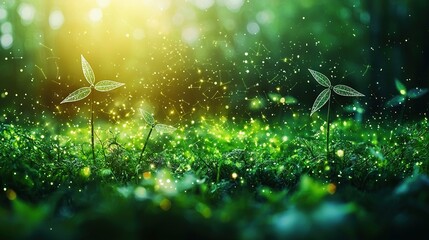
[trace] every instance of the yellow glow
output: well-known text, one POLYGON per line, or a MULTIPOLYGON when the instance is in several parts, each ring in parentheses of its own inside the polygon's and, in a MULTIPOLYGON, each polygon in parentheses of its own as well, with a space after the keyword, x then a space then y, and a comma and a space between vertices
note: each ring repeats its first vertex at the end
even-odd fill
POLYGON ((336 185, 332 183, 330 183, 329 185, 328 183, 327 189, 328 193, 333 194, 336 192, 336 185))
POLYGON ((151 172, 148 171, 143 173, 143 177, 145 180, 150 179, 152 175, 151 172))
POLYGON ((159 203, 161 209, 165 211, 167 211, 171 208, 171 204, 170 200, 169 200, 165 198, 162 201, 161 199, 160 205, 159 203))
POLYGON ((342 149, 336 151, 336 155, 341 158, 344 157, 344 150, 340 150, 342 149))
POLYGON ((82 168, 81 172, 82 176, 87 177, 88 177, 92 174, 91 173, 90 167, 85 167, 83 168, 82 168))
POLYGON ((6 192, 6 197, 10 200, 12 201, 16 199, 17 195, 15 191, 11 189, 8 189, 6 192))

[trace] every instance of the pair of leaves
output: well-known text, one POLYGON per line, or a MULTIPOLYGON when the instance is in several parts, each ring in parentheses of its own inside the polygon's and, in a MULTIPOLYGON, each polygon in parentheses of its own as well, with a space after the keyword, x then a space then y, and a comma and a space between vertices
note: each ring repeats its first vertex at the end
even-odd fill
POLYGON ((92 69, 92 68, 85 58, 81 55, 82 70, 85 78, 90 85, 90 87, 83 87, 76 90, 67 96, 61 103, 73 102, 81 100, 89 96, 93 88, 98 91, 103 92, 111 91, 111 90, 115 89, 124 85, 124 83, 122 83, 110 80, 103 80, 96 83, 95 82, 95 75, 92 69))
POLYGON ((422 96, 428 92, 428 88, 415 88, 408 91, 404 84, 397 79, 395 79, 395 85, 400 94, 396 96, 389 100, 386 104, 387 107, 394 107, 399 105, 403 103, 407 98, 412 99, 418 98, 422 96))
POLYGON ((142 109, 139 109, 140 113, 147 124, 148 124, 152 127, 158 132, 163 133, 171 133, 175 131, 177 129, 174 127, 169 125, 161 124, 156 124, 155 120, 152 114, 142 109))
POLYGON ((360 97, 364 96, 363 94, 348 86, 340 84, 332 87, 332 85, 329 79, 323 74, 319 72, 309 69, 310 72, 314 79, 321 85, 325 87, 326 87, 318 96, 313 104, 310 116, 325 105, 327 103, 331 96, 331 90, 332 90, 337 94, 342 96, 351 97, 360 97))

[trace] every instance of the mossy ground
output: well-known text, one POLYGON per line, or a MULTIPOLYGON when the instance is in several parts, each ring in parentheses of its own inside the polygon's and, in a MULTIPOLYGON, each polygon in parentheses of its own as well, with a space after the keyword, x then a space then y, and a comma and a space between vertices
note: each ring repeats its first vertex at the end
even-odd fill
POLYGON ((169 135, 154 134, 142 161, 138 161, 148 128, 136 121, 123 122, 118 124, 97 123, 96 160, 92 159, 88 127, 66 124, 60 129, 47 122, 30 125, 11 123, 0 125, 1 153, 0 172, 2 189, 0 215, 0 234, 6 239, 31 239, 39 237, 46 239, 76 239, 100 237, 131 239, 140 239, 146 237, 216 239, 254 239, 317 238, 354 239, 388 237, 406 238, 423 229, 429 218, 429 156, 428 152, 429 126, 427 119, 391 127, 370 122, 358 123, 348 120, 337 120, 332 123, 331 154, 326 159, 324 121, 318 118, 298 117, 274 124, 252 119, 239 123, 223 118, 217 119, 203 118, 179 126, 177 131, 169 135))

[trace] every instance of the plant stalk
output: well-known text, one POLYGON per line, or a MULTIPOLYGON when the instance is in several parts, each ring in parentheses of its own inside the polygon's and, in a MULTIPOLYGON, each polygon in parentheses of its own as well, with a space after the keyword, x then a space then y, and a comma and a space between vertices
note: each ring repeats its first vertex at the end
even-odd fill
POLYGON ((143 147, 140 155, 139 162, 141 161, 142 157, 148 142, 151 134, 153 130, 154 126, 155 125, 152 125, 150 130, 147 136, 145 143, 143 147))
POLYGON ((329 146, 330 130, 330 112, 331 98, 329 98, 328 102, 327 119, 327 136, 326 145, 327 159, 329 162, 329 146))
POLYGON ((407 97, 405 97, 404 100, 400 115, 399 122, 399 124, 402 124, 402 122, 406 106, 407 101, 407 97))
POLYGON ((95 152, 94 135, 94 111, 93 107, 94 103, 93 102, 93 98, 91 94, 91 100, 90 98, 91 104, 91 124, 90 122, 91 126, 91 141, 92 153, 94 164, 95 162, 95 152))

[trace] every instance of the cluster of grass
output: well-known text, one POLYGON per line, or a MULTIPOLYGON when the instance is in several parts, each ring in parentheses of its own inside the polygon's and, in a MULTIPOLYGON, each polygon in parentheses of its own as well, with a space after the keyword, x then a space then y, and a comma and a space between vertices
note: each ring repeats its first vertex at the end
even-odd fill
POLYGON ((225 118, 215 119, 202 118, 179 126, 173 135, 154 133, 153 140, 141 160, 141 150, 145 143, 144 134, 152 127, 125 122, 111 128, 109 124, 100 125, 96 132, 95 162, 91 145, 85 141, 90 133, 86 128, 69 127, 57 133, 46 128, 9 124, 0 124, 0 158, 0 182, 2 189, 0 214, 1 232, 6 238, 55 237, 67 232, 71 239, 93 236, 114 236, 118 234, 136 239, 152 234, 160 236, 187 236, 240 239, 326 236, 349 237, 374 237, 387 234, 395 234, 412 227, 418 228, 428 219, 429 205, 428 187, 429 157, 428 149, 429 127, 427 119, 393 128, 375 124, 361 125, 352 121, 337 119, 331 123, 331 157, 327 160, 325 149, 326 140, 323 120, 317 118, 297 117, 286 122, 271 124, 252 119, 243 123, 234 123, 225 118), (391 208, 389 213, 384 212, 386 206, 391 208), (167 226, 172 231, 164 231, 167 226))

